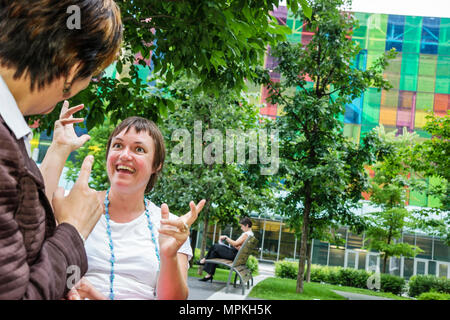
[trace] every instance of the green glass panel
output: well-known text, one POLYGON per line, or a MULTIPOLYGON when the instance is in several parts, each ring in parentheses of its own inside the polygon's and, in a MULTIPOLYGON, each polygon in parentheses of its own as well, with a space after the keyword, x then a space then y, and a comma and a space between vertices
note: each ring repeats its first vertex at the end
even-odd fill
POLYGON ((116 69, 116 62, 115 62, 109 66, 104 70, 105 74, 104 76, 106 77, 115 78, 117 72, 116 69))
POLYGON ((344 136, 347 137, 352 138, 355 143, 359 143, 361 128, 359 125, 353 124, 344 124, 344 136))
POLYGON ((293 43, 297 43, 301 42, 302 23, 302 19, 297 19, 291 14, 293 13, 289 11, 287 17, 286 25, 293 31, 290 35, 287 35, 287 39, 288 41, 293 43))
POLYGON ((388 15, 384 14, 371 14, 368 19, 369 38, 367 46, 368 51, 375 51, 384 52, 386 44, 386 33, 387 29, 388 15))
POLYGON ((432 93, 421 92, 417 92, 416 99, 416 110, 433 110, 434 100, 434 94, 432 93))
POLYGON ((427 206, 427 197, 425 193, 421 193, 416 191, 411 190, 413 191, 410 191, 409 204, 409 205, 418 206, 424 207, 427 206))
POLYGON ((367 37, 368 29, 367 25, 368 19, 370 15, 369 13, 362 13, 356 12, 354 14, 359 23, 359 28, 354 29, 353 33, 352 40, 359 43, 359 44, 362 49, 366 49, 367 47, 367 37))
POLYGON ((420 47, 421 38, 422 30, 422 23, 423 17, 407 16, 405 18, 405 23, 404 36, 402 50, 403 53, 419 53, 420 47))
POLYGON ((436 77, 435 90, 436 93, 449 94, 450 94, 450 56, 447 56, 439 55, 437 59, 436 77))
POLYGON ((417 81, 419 62, 419 54, 403 54, 402 61, 401 73, 400 84, 400 90, 411 91, 417 91, 417 81))
POLYGON ((450 18, 441 18, 440 24, 439 37, 438 51, 438 55, 445 55, 450 56, 450 18))
POLYGON ((384 107, 388 107, 397 108, 398 103, 399 91, 400 90, 389 89, 391 90, 383 90, 382 93, 382 97, 380 105, 384 107))
POLYGON ((432 76, 434 77, 436 75, 437 57, 436 55, 425 54, 421 54, 420 56, 419 63, 418 75, 421 76, 432 76))
POLYGON ((370 129, 366 128, 367 127, 361 128, 362 132, 370 131, 372 126, 376 126, 379 122, 380 106, 381 96, 381 92, 374 88, 369 88, 364 94, 363 104, 362 117, 362 125, 365 126, 369 125, 370 129))
POLYGON ((362 140, 366 133, 371 131, 375 128, 376 128, 378 124, 376 125, 366 125, 362 124, 361 127, 360 141, 362 140))
POLYGON ((150 71, 149 67, 145 67, 141 65, 138 65, 138 75, 141 80, 145 82, 146 82, 150 73, 150 71))
MULTIPOLYGON (((438 186, 443 184, 445 182, 443 178, 435 177, 430 177, 428 181, 429 183, 428 185, 429 189, 435 187, 433 186, 438 186)), ((439 198, 432 196, 428 196, 428 206, 431 207, 440 207, 442 204, 439 198)))
POLYGON ((400 52, 393 60, 389 61, 389 65, 387 67, 384 72, 384 76, 389 82, 393 87, 393 89, 399 89, 400 80, 401 72, 402 59, 402 55, 400 52))
POLYGON ((431 138, 431 134, 426 131, 422 130, 420 130, 416 129, 415 132, 420 136, 418 137, 427 138, 431 138))
POLYGON ((380 57, 380 56, 384 55, 385 51, 381 51, 369 50, 367 56, 367 69, 373 66, 374 61, 380 57))
POLYGON ((424 92, 434 92, 435 88, 435 77, 433 76, 420 76, 419 74, 417 84, 417 91, 424 92))

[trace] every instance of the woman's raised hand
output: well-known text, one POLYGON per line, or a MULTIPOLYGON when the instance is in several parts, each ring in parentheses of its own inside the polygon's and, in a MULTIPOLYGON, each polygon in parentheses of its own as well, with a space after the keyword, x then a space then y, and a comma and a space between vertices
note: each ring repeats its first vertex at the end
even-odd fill
POLYGON ((75 123, 79 123, 84 121, 84 118, 74 118, 73 114, 79 111, 84 108, 84 105, 80 105, 70 108, 69 107, 69 101, 64 101, 60 114, 59 120, 56 121, 54 126, 53 141, 52 143, 60 150, 65 151, 69 153, 79 148, 86 142, 90 139, 89 135, 85 134, 79 137, 76 134, 73 125, 75 123))
POLYGON ((169 209, 166 203, 161 205, 161 225, 159 231, 160 237, 159 235, 160 254, 166 257, 175 257, 179 249, 188 238, 190 234, 189 229, 196 220, 199 214, 206 202, 203 198, 196 206, 192 200, 190 203, 190 211, 184 215, 175 219, 169 219, 169 209))

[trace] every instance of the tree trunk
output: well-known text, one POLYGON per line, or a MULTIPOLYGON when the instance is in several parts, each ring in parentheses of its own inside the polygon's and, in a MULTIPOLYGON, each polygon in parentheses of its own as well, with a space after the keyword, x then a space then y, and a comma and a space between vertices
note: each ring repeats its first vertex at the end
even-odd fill
POLYGON ((308 283, 310 282, 311 274, 311 242, 308 242, 307 245, 307 250, 306 255, 307 263, 306 278, 306 282, 308 283))
MULTIPOLYGON (((205 218, 203 222, 204 223, 202 239, 201 246, 200 259, 204 258, 205 257, 206 245, 206 241, 207 237, 206 236, 209 223, 209 219, 206 211, 205 218)), ((201 264, 198 269, 198 275, 201 275, 203 271, 203 267, 201 264)))
POLYGON ((300 252, 299 263, 299 269, 297 278, 297 282, 296 293, 303 293, 303 287, 305 268, 307 246, 309 226, 309 216, 311 205, 310 188, 308 188, 306 193, 305 200, 305 205, 303 213, 303 219, 302 232, 300 252))
MULTIPOLYGON (((386 273, 387 260, 388 256, 385 251, 384 255, 383 264, 383 271, 381 272, 386 273)), ((387 242, 388 248, 389 246, 391 241, 392 233, 392 228, 389 229, 389 230, 387 242)))
POLYGON ((191 241, 191 247, 193 251, 193 256, 191 260, 190 258, 189 264, 191 268, 192 268, 194 261, 198 260, 197 259, 195 255, 197 239, 198 235, 198 231, 196 229, 192 229, 192 232, 190 237, 191 241))

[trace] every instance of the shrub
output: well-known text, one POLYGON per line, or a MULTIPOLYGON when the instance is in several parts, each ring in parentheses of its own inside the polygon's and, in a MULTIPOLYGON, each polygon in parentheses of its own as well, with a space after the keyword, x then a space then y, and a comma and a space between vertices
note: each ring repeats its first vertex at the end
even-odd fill
POLYGON ((312 265, 311 267, 310 280, 313 282, 327 282, 328 280, 328 273, 325 267, 315 266, 317 265, 312 265))
POLYGON ((257 258, 252 255, 250 255, 246 263, 247 268, 251 271, 252 275, 257 275, 258 273, 258 262, 257 258))
POLYGON ((359 269, 357 270, 354 269, 353 272, 353 280, 352 285, 353 287, 367 289, 367 281, 370 276, 370 273, 364 270, 359 269))
POLYGON ((397 295, 401 295, 404 289, 405 285, 405 279, 401 277, 393 275, 387 274, 381 274, 381 291, 386 292, 390 292, 397 295))
POLYGON ((201 259, 200 258, 200 256, 201 250, 199 248, 195 248, 194 252, 194 256, 193 258, 197 260, 201 259))
POLYGON ((428 292, 422 293, 420 294, 417 299, 420 300, 450 300, 450 294, 434 292, 435 291, 430 291, 432 292, 428 292))
POLYGON ((430 275, 417 275, 410 278, 408 285, 409 285, 409 293, 408 291, 409 296, 414 297, 418 296, 422 293, 433 291, 440 293, 445 293, 450 294, 450 279, 442 278, 438 278, 434 276, 430 275))
POLYGON ((332 267, 328 266, 324 268, 326 268, 327 280, 324 282, 331 284, 338 285, 340 284, 339 275, 339 271, 341 268, 342 267, 330 266, 332 267))
POLYGON ((337 274, 338 280, 340 285, 345 286, 349 286, 353 287, 354 285, 354 281, 356 269, 346 268, 342 268, 338 270, 337 274))
POLYGON ((296 262, 286 261, 280 261, 275 263, 275 276, 280 278, 297 279, 298 271, 298 265, 296 262))

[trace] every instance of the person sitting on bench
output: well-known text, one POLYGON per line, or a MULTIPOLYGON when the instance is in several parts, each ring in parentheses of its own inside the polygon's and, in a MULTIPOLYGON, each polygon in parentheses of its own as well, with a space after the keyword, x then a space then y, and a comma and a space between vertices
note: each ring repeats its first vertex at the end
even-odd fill
POLYGON ((208 281, 212 282, 215 271, 217 265, 213 263, 205 263, 207 259, 220 258, 231 260, 234 260, 240 248, 247 238, 254 235, 251 229, 252 225, 252 221, 247 217, 243 218, 239 222, 241 229, 243 232, 237 240, 233 240, 228 237, 224 235, 220 236, 220 240, 228 242, 229 246, 220 242, 213 245, 208 252, 205 258, 201 259, 198 264, 205 265, 203 269, 207 274, 204 278, 198 280, 204 282, 208 281))

